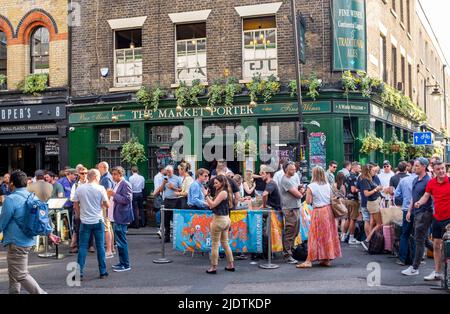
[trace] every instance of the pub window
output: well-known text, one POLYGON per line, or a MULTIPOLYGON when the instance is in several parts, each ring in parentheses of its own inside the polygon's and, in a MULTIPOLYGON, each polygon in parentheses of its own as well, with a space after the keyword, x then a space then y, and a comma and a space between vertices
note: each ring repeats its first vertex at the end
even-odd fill
POLYGON ((380 76, 384 82, 387 82, 387 74, 386 55, 386 38, 385 36, 381 34, 380 37, 380 76))
POLYGON ((397 65, 397 47, 393 46, 392 47, 392 54, 391 58, 392 66, 392 81, 393 85, 391 85, 395 88, 397 88, 397 70, 398 72, 397 65))
POLYGON ((406 0, 406 11, 407 17, 406 15, 407 21, 407 30, 409 34, 411 31, 411 13, 410 0, 406 0))
POLYGON ((297 121, 284 121, 282 122, 263 122, 262 125, 263 127, 267 127, 267 134, 269 141, 276 134, 272 134, 272 127, 278 127, 279 137, 279 142, 282 143, 294 142, 298 142, 298 132, 299 130, 297 121))
POLYGON ((350 161, 354 160, 354 143, 355 141, 352 128, 353 125, 356 125, 356 120, 354 119, 348 118, 344 118, 343 121, 344 127, 343 131, 344 135, 344 160, 350 160, 350 161))
POLYGON ((103 128, 99 129, 98 136, 97 153, 97 162, 105 161, 109 163, 110 168, 117 166, 121 166, 128 170, 130 169, 130 165, 122 163, 120 155, 122 146, 131 139, 131 133, 130 128, 124 127, 120 127, 116 128, 103 128))
POLYGON ((270 16, 268 17, 249 18, 243 20, 243 78, 247 80, 251 79, 256 74, 260 74, 264 79, 272 75, 277 76, 277 32, 275 16, 270 16))
MULTIPOLYGON (((175 138, 172 137, 172 132, 174 128, 182 128, 182 125, 161 125, 157 126, 151 126, 149 129, 148 158, 149 172, 150 178, 153 178, 158 172, 158 166, 163 166, 164 167, 170 165, 174 166, 175 170, 177 165, 176 158, 172 149, 174 143, 182 138, 182 136, 175 138)), ((178 132, 181 133, 181 130, 178 132)))
POLYGON ((38 74, 42 74, 49 73, 49 32, 47 28, 43 27, 37 27, 33 32, 31 38, 31 73, 38 74))
MULTIPOLYGON (((0 76, 2 76, 6 77, 7 75, 7 40, 6 35, 4 32, 0 31, 0 76)), ((6 85, 6 80, 2 85, 0 81, 0 90, 6 89, 7 83, 6 85)))
POLYGON ((115 31, 115 45, 114 49, 115 63, 115 87, 138 86, 142 84, 142 29, 134 29, 130 30, 115 31))
POLYGON ((405 0, 400 0, 400 20, 403 24, 404 22, 404 3, 403 1, 405 0))
POLYGON ((400 90, 404 93, 406 93, 405 85, 406 83, 406 66, 405 57, 403 56, 401 56, 401 72, 402 86, 402 90, 400 90))
POLYGON ((189 84, 193 81, 197 79, 206 83, 207 76, 206 33, 206 23, 204 23, 182 24, 176 25, 176 82, 184 81, 189 84))
POLYGON ((412 89, 413 91, 412 82, 412 66, 409 62, 408 65, 408 96, 412 99, 413 97, 412 89))

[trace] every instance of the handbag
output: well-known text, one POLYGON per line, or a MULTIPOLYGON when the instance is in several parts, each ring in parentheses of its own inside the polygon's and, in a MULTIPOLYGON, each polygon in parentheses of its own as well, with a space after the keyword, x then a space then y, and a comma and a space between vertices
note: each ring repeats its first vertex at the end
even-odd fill
POLYGON ((332 190, 331 205, 333 213, 336 219, 337 218, 343 217, 347 215, 348 215, 348 210, 344 203, 342 202, 343 198, 339 197, 341 193, 340 192, 342 191, 340 191, 334 187, 334 185, 333 184, 332 190))
POLYGON ((402 226, 403 222, 403 212, 402 208, 397 206, 392 202, 391 202, 387 208, 381 207, 381 209, 380 209, 382 217, 382 223, 385 225, 391 224, 393 223, 397 225, 402 226))

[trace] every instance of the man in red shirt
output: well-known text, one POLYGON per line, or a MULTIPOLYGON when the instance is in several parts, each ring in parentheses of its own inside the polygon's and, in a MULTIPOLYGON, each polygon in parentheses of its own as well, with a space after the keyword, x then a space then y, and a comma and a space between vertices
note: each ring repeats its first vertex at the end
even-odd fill
POLYGON ((433 197, 434 205, 434 211, 432 227, 434 257, 435 265, 435 270, 428 276, 424 277, 425 280, 441 280, 443 277, 441 266, 442 266, 443 246, 442 237, 446 230, 446 226, 450 223, 450 178, 446 175, 445 165, 440 161, 436 161, 433 165, 433 172, 435 176, 433 179, 428 182, 424 196, 415 204, 416 209, 426 202, 431 195, 433 197))

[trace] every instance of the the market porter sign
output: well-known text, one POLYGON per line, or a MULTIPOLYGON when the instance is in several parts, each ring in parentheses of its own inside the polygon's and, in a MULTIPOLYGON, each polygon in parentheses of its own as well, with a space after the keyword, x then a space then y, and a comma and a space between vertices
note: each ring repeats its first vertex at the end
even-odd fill
POLYGON ((333 22, 333 70, 336 71, 346 70, 357 71, 357 70, 366 71, 367 66, 366 33, 366 23, 365 0, 333 0, 333 10, 332 14, 333 22))
MULTIPOLYGON (((171 120, 195 118, 239 117, 260 115, 281 116, 288 114, 297 114, 298 110, 297 103, 260 104, 255 109, 248 105, 228 106, 230 107, 221 106, 213 107, 211 112, 204 107, 187 107, 178 112, 173 108, 162 108, 152 111, 147 111, 150 117, 149 120, 171 120)), ((70 124, 79 123, 108 122, 112 122, 112 111, 104 112, 92 112, 74 113, 70 114, 69 121, 70 124)), ((322 113, 331 113, 331 102, 327 101, 321 101, 310 103, 304 103, 303 110, 305 114, 322 113)), ((118 117, 117 121, 144 121, 145 109, 137 109, 139 110, 118 111, 114 111, 114 115, 118 117)))

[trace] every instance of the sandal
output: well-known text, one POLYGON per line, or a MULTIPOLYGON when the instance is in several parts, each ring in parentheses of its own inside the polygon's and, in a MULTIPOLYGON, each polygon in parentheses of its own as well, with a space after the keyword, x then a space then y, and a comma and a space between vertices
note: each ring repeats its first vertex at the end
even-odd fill
POLYGON ((296 265, 296 268, 302 268, 302 269, 306 268, 310 268, 312 267, 312 263, 311 262, 307 262, 307 261, 301 264, 296 265))
POLYGON ((319 265, 325 267, 331 267, 331 262, 329 261, 325 262, 320 262, 319 265))

